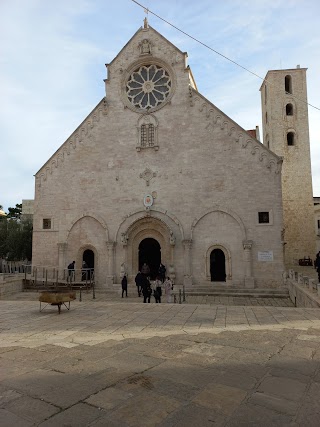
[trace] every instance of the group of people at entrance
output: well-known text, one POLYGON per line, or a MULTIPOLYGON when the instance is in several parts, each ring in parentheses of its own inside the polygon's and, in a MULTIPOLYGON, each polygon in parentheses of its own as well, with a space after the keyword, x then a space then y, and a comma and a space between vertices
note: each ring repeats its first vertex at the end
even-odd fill
MULTIPOLYGON (((150 269, 148 265, 144 263, 140 271, 136 274, 135 281, 136 285, 138 294, 139 297, 143 296, 143 303, 150 303, 152 295, 154 297, 156 303, 161 303, 161 298, 164 292, 166 296, 167 303, 171 303, 171 292, 173 288, 173 284, 172 280, 168 276, 166 279, 166 267, 161 263, 159 267, 158 274, 155 280, 150 280, 150 269)), ((125 274, 122 281, 122 298, 125 293, 127 297, 127 288, 128 282, 125 274)))

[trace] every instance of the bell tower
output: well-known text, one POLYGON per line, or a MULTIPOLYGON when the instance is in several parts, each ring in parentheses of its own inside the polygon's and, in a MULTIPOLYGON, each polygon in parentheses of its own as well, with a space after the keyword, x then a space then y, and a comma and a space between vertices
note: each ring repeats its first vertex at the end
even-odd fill
POLYGON ((311 167, 307 97, 306 68, 302 68, 298 65, 296 69, 274 70, 268 72, 260 89, 261 93, 263 133, 263 143, 272 151, 279 156, 283 157, 282 176, 282 190, 284 229, 283 233, 285 264, 289 266, 297 264, 298 260, 307 256, 313 258, 316 250, 315 245, 314 216, 311 167))

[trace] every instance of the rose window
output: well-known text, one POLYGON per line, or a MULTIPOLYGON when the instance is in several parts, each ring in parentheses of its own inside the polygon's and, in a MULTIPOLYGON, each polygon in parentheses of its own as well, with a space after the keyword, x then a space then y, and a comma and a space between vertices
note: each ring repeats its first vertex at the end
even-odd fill
POLYGON ((127 82, 126 89, 128 98, 131 104, 138 108, 145 109, 150 108, 154 108, 164 102, 169 95, 171 88, 171 80, 167 71, 162 67, 155 65, 144 65, 135 70, 130 76, 127 82))

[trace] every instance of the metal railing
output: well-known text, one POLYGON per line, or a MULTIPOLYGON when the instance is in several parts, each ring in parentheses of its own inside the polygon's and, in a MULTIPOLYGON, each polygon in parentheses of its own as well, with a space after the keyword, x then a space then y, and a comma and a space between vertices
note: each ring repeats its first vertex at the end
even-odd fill
POLYGON ((24 286, 38 289, 43 288, 53 288, 84 289, 87 291, 92 288, 94 291, 95 277, 94 269, 90 268, 76 269, 71 270, 66 268, 62 269, 55 267, 48 267, 27 265, 24 269, 24 286))

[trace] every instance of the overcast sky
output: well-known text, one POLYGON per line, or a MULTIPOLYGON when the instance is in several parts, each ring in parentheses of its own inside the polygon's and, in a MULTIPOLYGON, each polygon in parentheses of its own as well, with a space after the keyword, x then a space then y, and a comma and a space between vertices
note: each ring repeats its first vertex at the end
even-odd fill
MULTIPOLYGON (((103 79, 107 77, 104 64, 111 61, 143 23, 144 11, 130 0, 0 0, 0 136, 1 140, 0 163, 1 178, 0 203, 6 210, 25 199, 34 199, 34 175, 60 146, 105 95, 103 79)), ((270 69, 295 68, 297 64, 307 68, 308 102, 320 108, 320 35, 319 28, 320 0, 197 0, 140 0, 143 4, 162 17, 221 53, 263 77, 270 69)), ((258 124, 262 135, 260 96, 261 80, 207 49, 149 13, 149 24, 182 50, 189 52, 188 60, 200 92, 245 129, 252 129, 258 124)), ((314 196, 320 196, 320 111, 309 107, 309 116, 314 196)))

